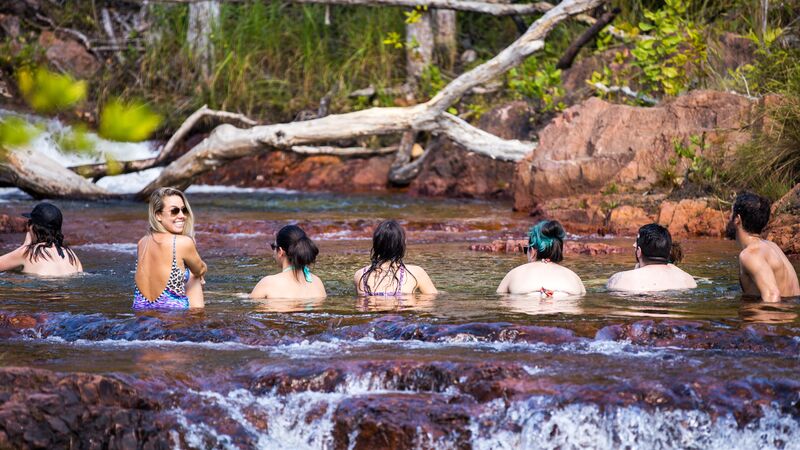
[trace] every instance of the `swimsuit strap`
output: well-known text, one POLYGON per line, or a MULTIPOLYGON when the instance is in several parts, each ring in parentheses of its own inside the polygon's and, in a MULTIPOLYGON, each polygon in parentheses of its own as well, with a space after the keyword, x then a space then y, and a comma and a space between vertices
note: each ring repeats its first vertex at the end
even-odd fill
POLYGON ((399 270, 400 274, 399 275, 399 283, 395 291, 395 295, 396 294, 402 293, 402 288, 404 283, 405 277, 405 266, 401 264, 399 270))
MULTIPOLYGON (((313 282, 313 278, 312 278, 310 270, 307 266, 303 266, 303 270, 302 271, 304 275, 306 282, 311 283, 313 282)), ((291 265, 283 269, 281 273, 286 272, 291 270, 295 270, 293 266, 291 265)))
POLYGON ((171 269, 166 288, 165 289, 169 289, 180 295, 185 295, 185 278, 177 263, 176 244, 177 235, 173 235, 173 253, 171 269))

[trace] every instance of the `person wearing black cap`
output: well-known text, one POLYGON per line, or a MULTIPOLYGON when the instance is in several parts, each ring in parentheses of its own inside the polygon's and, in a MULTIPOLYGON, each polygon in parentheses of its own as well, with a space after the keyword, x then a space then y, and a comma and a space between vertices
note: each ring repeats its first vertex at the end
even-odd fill
POLYGON ((64 238, 61 230, 63 219, 61 211, 53 204, 44 202, 35 206, 31 212, 22 215, 29 219, 25 240, 22 246, 0 258, 0 272, 21 267, 23 272, 43 276, 62 276, 82 272, 82 266, 77 256, 64 242, 64 238))
POLYGON ((693 277, 673 264, 672 258, 674 253, 671 236, 668 230, 663 226, 653 223, 641 227, 634 244, 637 265, 635 269, 614 274, 607 282, 607 289, 615 291, 644 292, 671 290, 690 289, 698 287, 693 277))

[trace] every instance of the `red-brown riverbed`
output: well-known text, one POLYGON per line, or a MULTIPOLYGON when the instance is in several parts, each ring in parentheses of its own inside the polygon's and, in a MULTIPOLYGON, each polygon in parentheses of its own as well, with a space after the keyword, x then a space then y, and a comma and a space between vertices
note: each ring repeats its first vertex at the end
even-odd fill
MULTIPOLYGON (((79 254, 88 273, 71 279, 44 280, 8 272, 0 278, 0 337, 3 343, 0 376, 0 447, 39 448, 477 448, 800 448, 800 305, 796 302, 773 305, 742 302, 737 283, 736 249, 730 241, 687 240, 684 268, 699 279, 696 291, 645 296, 621 296, 604 291, 607 276, 632 265, 630 253, 603 256, 569 255, 566 263, 585 279, 587 296, 565 300, 497 296, 493 291, 507 270, 524 261, 520 255, 474 252, 468 246, 507 236, 522 237, 531 220, 501 203, 409 199, 403 196, 348 196, 263 192, 244 194, 189 194, 197 217, 198 245, 209 266, 205 312, 135 313, 130 310, 135 243, 146 229, 146 205, 132 202, 58 202, 65 212, 65 235, 79 254), (442 293, 434 298, 364 299, 354 296, 352 273, 367 262, 372 227, 383 218, 401 218, 410 236, 407 261, 424 266, 442 293), (330 297, 317 301, 250 301, 243 297, 264 274, 276 272, 267 247, 276 229, 289 222, 301 224, 320 245, 321 255, 314 270, 325 282, 330 297)), ((0 214, 28 212, 34 202, 21 196, 0 204, 0 214)), ((0 235, 0 248, 6 252, 21 243, 22 235, 0 235)), ((611 238, 602 242, 627 248, 631 238, 611 238)))

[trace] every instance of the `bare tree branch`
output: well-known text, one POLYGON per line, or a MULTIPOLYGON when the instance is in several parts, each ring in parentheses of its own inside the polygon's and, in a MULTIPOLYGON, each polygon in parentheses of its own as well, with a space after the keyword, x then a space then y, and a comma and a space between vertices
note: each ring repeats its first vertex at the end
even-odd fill
POLYGON ((620 11, 619 7, 604 13, 596 22, 574 41, 570 45, 556 64, 556 68, 561 70, 570 68, 574 60, 582 48, 599 34, 602 29, 612 21, 620 11))
POLYGON ((257 126, 247 129, 238 129, 230 125, 220 125, 204 141, 165 168, 158 178, 143 189, 137 196, 146 197, 157 188, 163 186, 188 187, 194 178, 232 160, 257 154, 272 148, 282 148, 370 135, 392 134, 412 130, 444 134, 468 149, 495 158, 513 161, 518 160, 536 147, 534 143, 502 139, 478 129, 458 118, 443 111, 473 87, 487 82, 503 73, 543 47, 543 39, 558 22, 599 5, 602 0, 567 0, 554 7, 533 23, 526 33, 491 60, 458 77, 427 103, 401 108, 397 107, 375 108, 300 122, 257 126))
POLYGON ((384 155, 394 153, 398 151, 398 146, 392 146, 377 148, 355 147, 312 146, 294 146, 290 148, 292 152, 304 155, 329 155, 349 157, 358 157, 384 155))
MULTIPOLYGON (((214 118, 226 123, 236 123, 253 127, 257 122, 241 114, 208 109, 207 105, 203 105, 186 119, 161 149, 156 157, 146 159, 130 161, 119 161, 119 166, 115 168, 115 174, 121 174, 135 172, 148 169, 169 162, 173 151, 178 143, 183 140, 199 121, 208 117, 214 118)), ((107 163, 96 163, 70 167, 69 169, 87 178, 91 178, 95 181, 108 175, 109 168, 107 163)))

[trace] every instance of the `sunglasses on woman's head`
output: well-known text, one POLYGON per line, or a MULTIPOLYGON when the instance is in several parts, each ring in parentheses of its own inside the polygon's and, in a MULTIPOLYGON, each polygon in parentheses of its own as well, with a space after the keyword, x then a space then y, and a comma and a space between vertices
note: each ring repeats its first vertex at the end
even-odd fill
POLYGON ((279 246, 275 243, 271 243, 269 244, 271 248, 273 251, 277 249, 278 247, 279 246))
POLYGON ((531 247, 529 246, 523 246, 522 250, 524 254, 528 254, 531 247))
POLYGON ((184 215, 188 215, 188 210, 186 207, 180 208, 176 207, 172 207, 172 208, 168 210, 171 216, 177 216, 181 211, 184 215))

